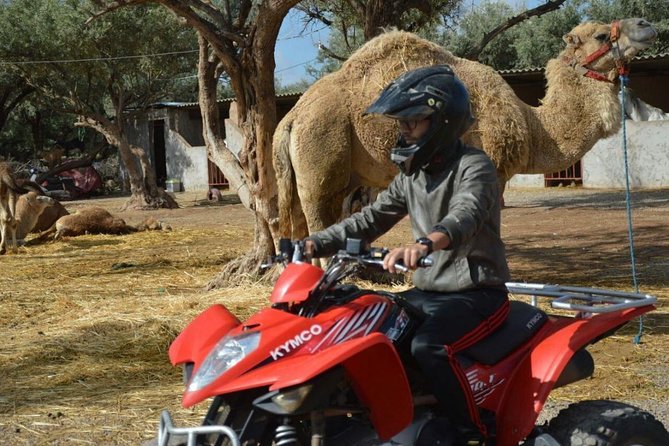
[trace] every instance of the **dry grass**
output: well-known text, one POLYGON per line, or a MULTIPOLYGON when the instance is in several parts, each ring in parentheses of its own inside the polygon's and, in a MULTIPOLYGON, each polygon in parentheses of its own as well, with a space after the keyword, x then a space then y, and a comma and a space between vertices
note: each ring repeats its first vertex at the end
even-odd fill
MULTIPOLYGON (((265 305, 270 286, 249 279, 223 290, 204 292, 203 288, 228 260, 242 254, 252 239, 251 219, 239 205, 199 209, 190 200, 187 208, 166 214, 175 231, 137 233, 124 236, 86 236, 21 249, 20 254, 0 257, 0 331, 3 336, 0 351, 0 436, 5 444, 136 444, 155 435, 160 409, 170 408, 179 424, 198 425, 205 407, 192 410, 180 409, 181 371, 169 365, 165 351, 176 334, 196 315, 213 303, 223 303, 242 319, 265 305)), ((653 234, 646 234, 640 247, 642 271, 650 277, 644 290, 662 298, 660 310, 647 318, 643 343, 637 346, 630 342, 638 327, 632 325, 592 348, 598 365, 595 378, 557 391, 553 397, 558 402, 589 398, 612 398, 652 405, 669 399, 668 364, 669 332, 667 263, 669 259, 666 230, 655 227, 653 234)), ((625 257, 614 258, 620 268, 592 265, 598 254, 592 244, 593 259, 583 258, 582 263, 546 258, 547 246, 573 258, 574 246, 556 246, 552 236, 539 240, 539 234, 554 232, 528 218, 528 209, 505 210, 512 270, 529 281, 538 281, 542 273, 564 274, 570 284, 588 284, 595 267, 610 273, 609 279, 596 276, 614 288, 624 289, 625 257)), ((406 223, 380 241, 388 245, 409 235, 406 223)), ((586 240, 597 240, 599 229, 594 227, 591 235, 580 234, 586 240)), ((105 203, 113 213, 119 202, 111 201, 105 203)), ((546 224, 561 224, 549 219, 546 224)), ((125 216, 130 222, 136 215, 125 216)))
MULTIPOLYGON (((261 307, 267 288, 250 283, 235 289, 204 293, 203 286, 231 258, 243 252, 242 243, 251 240, 248 231, 224 227, 217 230, 209 229, 183 228, 168 232, 147 232, 121 236, 85 236, 23 249, 19 254, 2 257, 0 282, 0 318, 4 342, 0 354, 0 369, 4 373, 0 385, 0 431, 15 444, 134 444, 154 434, 159 411, 164 406, 178 406, 180 390, 180 372, 169 365, 165 354, 169 343, 188 321, 210 304, 227 301, 235 312, 243 317, 261 307)), ((190 411, 184 411, 183 416, 190 417, 190 411)))

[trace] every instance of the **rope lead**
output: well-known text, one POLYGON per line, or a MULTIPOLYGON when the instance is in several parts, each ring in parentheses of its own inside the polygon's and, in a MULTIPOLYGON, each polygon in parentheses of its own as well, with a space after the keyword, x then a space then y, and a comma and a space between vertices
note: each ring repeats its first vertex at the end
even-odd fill
MULTIPOLYGON (((628 76, 621 72, 619 76, 620 82, 621 113, 622 115, 622 144, 624 160, 626 187, 626 205, 628 228, 628 235, 630 251, 633 284, 635 292, 638 294, 639 290, 636 267, 636 258, 635 251, 631 203, 630 180, 628 159, 626 123, 625 102, 625 93, 628 82, 628 76)), ((636 345, 640 344, 644 329, 643 320, 643 315, 639 319, 639 328, 638 332, 632 342, 636 345)))

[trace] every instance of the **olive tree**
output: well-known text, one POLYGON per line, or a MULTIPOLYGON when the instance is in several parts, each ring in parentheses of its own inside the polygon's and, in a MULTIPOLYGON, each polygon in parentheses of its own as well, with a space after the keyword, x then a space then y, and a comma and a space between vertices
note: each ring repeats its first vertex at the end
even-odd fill
POLYGON ((173 16, 160 8, 145 7, 134 11, 119 11, 86 26, 93 5, 87 0, 17 0, 1 4, 3 22, 0 28, 2 55, 8 62, 4 66, 22 78, 28 86, 34 88, 42 103, 59 112, 75 116, 75 125, 93 129, 103 135, 111 145, 117 147, 130 180, 131 196, 125 206, 134 208, 173 207, 177 203, 157 187, 155 173, 144 148, 132 146, 128 141, 123 128, 123 119, 132 111, 141 110, 165 96, 167 87, 178 73, 195 65, 195 37, 190 29, 179 26, 173 16), (175 55, 168 57, 151 57, 142 55, 179 51, 191 49, 191 62, 175 55))
POLYGON ((100 8, 95 17, 107 14, 115 9, 151 3, 160 5, 169 10, 197 32, 199 44, 198 78, 199 82, 199 101, 203 123, 203 134, 210 158, 218 165, 245 206, 253 213, 255 222, 254 244, 247 256, 229 263, 218 279, 212 280, 211 287, 216 286, 236 271, 257 271, 262 261, 274 252, 278 213, 276 205, 276 179, 271 160, 272 138, 277 122, 274 76, 275 64, 274 49, 282 21, 298 0, 229 1, 185 0, 126 0, 110 1, 100 0, 96 2, 100 8), (217 82, 223 73, 227 74, 236 99, 236 107, 231 108, 232 120, 236 122, 241 134, 242 144, 238 153, 234 153, 227 147, 217 104, 217 82))

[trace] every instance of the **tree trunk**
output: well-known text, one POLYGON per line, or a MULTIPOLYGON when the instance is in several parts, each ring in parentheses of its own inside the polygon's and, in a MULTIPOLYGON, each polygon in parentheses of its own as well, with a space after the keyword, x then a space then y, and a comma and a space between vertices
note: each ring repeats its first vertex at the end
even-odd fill
POLYGON ((75 125, 90 127, 102 134, 111 145, 115 146, 119 149, 120 157, 128 174, 130 185, 131 196, 121 209, 135 209, 178 208, 177 202, 163 190, 158 188, 154 170, 144 149, 130 145, 118 121, 112 122, 105 117, 97 116, 81 116, 75 125))
POLYGON ((79 159, 69 160, 63 163, 61 163, 48 170, 48 171, 40 174, 36 177, 34 181, 39 184, 40 184, 48 178, 57 175, 62 172, 68 170, 91 166, 92 162, 95 157, 97 153, 89 155, 79 159))
POLYGON ((225 176, 229 183, 230 189, 235 191, 244 205, 249 209, 253 209, 253 200, 242 167, 232 152, 226 148, 224 134, 218 108, 216 91, 221 69, 220 62, 214 55, 210 55, 208 42, 198 33, 199 46, 200 52, 198 65, 198 95, 202 119, 203 136, 209 157, 219 168, 225 176))
POLYGON ((29 119, 28 122, 30 126, 33 139, 33 158, 36 160, 40 158, 39 154, 44 148, 44 134, 42 126, 42 115, 38 110, 34 116, 29 119))
MULTIPOLYGON (((225 266, 219 275, 209 282, 208 289, 218 288, 236 280, 239 274, 254 274, 260 272, 260 265, 271 255, 275 253, 272 225, 278 226, 276 202, 276 181, 271 161, 272 132, 276 125, 276 115, 273 91, 264 95, 270 99, 260 104, 255 104, 254 98, 259 97, 256 85, 244 80, 243 91, 251 91, 230 110, 237 115, 229 118, 237 124, 242 133, 242 147, 237 158, 225 145, 217 103, 215 86, 218 79, 218 62, 215 56, 209 54, 207 41, 200 36, 199 99, 203 122, 203 134, 208 151, 212 159, 219 166, 230 182, 231 188, 237 192, 242 202, 254 215, 255 224, 254 233, 254 243, 246 255, 230 262, 225 266)), ((246 79, 259 78, 263 76, 251 74, 246 79)), ((273 89, 273 78, 269 88, 273 89)), ((273 67, 267 71, 273 74, 273 67)), ((268 88, 264 86, 260 89, 264 91, 268 88)), ((249 73, 248 65, 244 72, 249 73)))
POLYGON ((4 127, 12 111, 31 94, 35 91, 34 87, 25 86, 16 93, 17 88, 9 89, 3 92, 2 97, 0 97, 0 130, 4 129, 4 127), (12 92, 17 94, 13 97, 11 96, 12 92))

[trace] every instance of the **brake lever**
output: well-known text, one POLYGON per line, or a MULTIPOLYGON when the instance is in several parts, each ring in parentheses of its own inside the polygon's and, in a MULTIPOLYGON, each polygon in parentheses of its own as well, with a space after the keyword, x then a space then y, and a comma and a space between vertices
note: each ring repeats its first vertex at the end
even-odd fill
MULTIPOLYGON (((429 267, 433 266, 434 262, 432 258, 427 256, 419 259, 418 264, 419 267, 429 267)), ((384 262, 380 259, 364 259, 363 263, 382 267, 384 262)), ((395 264, 395 269, 401 272, 407 272, 411 270, 406 266, 401 262, 401 261, 395 264)))

